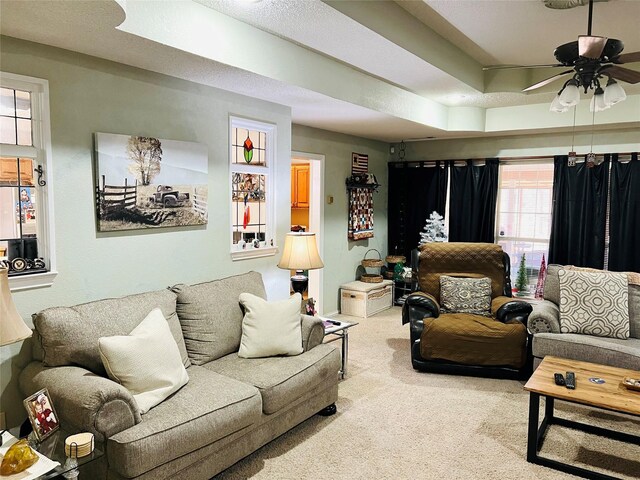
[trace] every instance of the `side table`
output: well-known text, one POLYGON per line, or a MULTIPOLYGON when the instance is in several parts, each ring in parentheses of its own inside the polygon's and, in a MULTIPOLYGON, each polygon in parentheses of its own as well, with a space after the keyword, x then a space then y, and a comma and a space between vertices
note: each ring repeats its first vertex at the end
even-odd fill
MULTIPOLYGON (((71 433, 61 428, 36 446, 35 450, 49 459, 59 463, 57 467, 38 477, 37 480, 64 479, 74 480, 79 478, 79 468, 88 463, 96 460, 104 455, 102 444, 96 443, 94 450, 91 454, 76 459, 67 457, 65 450, 65 440, 71 433)), ((13 432, 13 428, 11 433, 15 433, 16 438, 19 436, 17 431, 13 432)), ((81 474, 80 479, 85 478, 81 474)))
POLYGON ((348 329, 358 324, 358 322, 351 322, 339 321, 323 317, 319 317, 324 322, 324 327, 325 343, 329 343, 341 339, 341 366, 340 375, 343 380, 347 374, 348 351, 348 329))

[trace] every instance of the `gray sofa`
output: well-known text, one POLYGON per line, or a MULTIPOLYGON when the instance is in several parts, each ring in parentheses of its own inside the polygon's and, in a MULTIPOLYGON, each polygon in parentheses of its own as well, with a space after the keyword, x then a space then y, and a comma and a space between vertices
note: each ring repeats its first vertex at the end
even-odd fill
POLYGON ((532 351, 534 358, 534 368, 538 366, 542 359, 548 355, 630 369, 640 370, 640 286, 631 284, 628 288, 629 298, 630 338, 626 339, 610 338, 579 334, 560 333, 560 313, 559 309, 560 293, 558 271, 563 266, 551 264, 548 268, 544 289, 544 300, 535 306, 528 319, 528 329, 533 335, 532 351))
POLYGON ((311 416, 335 403, 338 391, 339 352, 333 347, 322 343, 324 332, 320 319, 301 315, 303 353, 297 356, 248 359, 238 357, 243 313, 237 299, 242 291, 266 297, 260 273, 250 273, 192 286, 178 285, 170 289, 93 302, 72 307, 49 308, 34 315, 34 360, 20 373, 19 382, 24 395, 29 395, 42 388, 48 389, 62 424, 71 430, 92 432, 106 450, 106 456, 88 465, 92 470, 85 478, 132 479, 208 479, 311 416), (143 415, 139 414, 135 401, 128 390, 107 378, 98 350, 98 337, 110 335, 126 335, 156 306, 162 310, 177 343, 189 376, 189 382, 176 393, 143 415))

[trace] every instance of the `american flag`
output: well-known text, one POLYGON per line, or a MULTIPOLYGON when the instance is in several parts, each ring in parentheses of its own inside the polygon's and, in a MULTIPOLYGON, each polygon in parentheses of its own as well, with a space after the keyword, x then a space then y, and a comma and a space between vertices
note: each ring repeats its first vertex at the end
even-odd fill
POLYGON ((368 155, 356 153, 354 151, 352 154, 352 175, 357 174, 363 174, 368 173, 368 155))

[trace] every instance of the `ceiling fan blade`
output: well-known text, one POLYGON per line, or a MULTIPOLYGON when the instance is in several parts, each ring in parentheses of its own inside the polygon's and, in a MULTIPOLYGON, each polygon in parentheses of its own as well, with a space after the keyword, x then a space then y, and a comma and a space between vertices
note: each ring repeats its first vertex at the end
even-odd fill
POLYGON ((522 69, 536 68, 559 67, 566 67, 566 65, 560 64, 539 64, 535 65, 526 65, 522 66, 514 65, 513 66, 507 65, 489 66, 481 68, 483 71, 498 70, 522 69))
POLYGON ((526 92, 527 92, 541 87, 553 82, 554 81, 560 77, 574 72, 574 70, 568 70, 561 73, 555 75, 528 87, 521 91, 526 92))
POLYGON ((615 63, 618 64, 632 63, 636 62, 640 62, 640 52, 634 52, 630 53, 622 54, 611 60, 615 63))
POLYGON ((607 37, 584 35, 580 35, 578 38, 578 52, 580 56, 592 59, 598 59, 600 58, 605 47, 608 39, 607 37))
POLYGON ((640 72, 636 71, 626 68, 613 65, 605 65, 600 71, 618 80, 633 84, 640 83, 640 72))

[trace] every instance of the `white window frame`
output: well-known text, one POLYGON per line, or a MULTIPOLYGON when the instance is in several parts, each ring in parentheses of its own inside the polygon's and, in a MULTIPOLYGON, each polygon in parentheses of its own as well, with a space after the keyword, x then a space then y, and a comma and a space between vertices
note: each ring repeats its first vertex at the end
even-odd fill
POLYGON ((31 95, 32 129, 33 146, 28 146, 0 144, 0 156, 7 157, 30 158, 34 160, 35 165, 41 165, 43 169, 43 180, 47 182, 45 186, 36 185, 38 203, 37 224, 38 255, 44 258, 49 272, 29 274, 9 277, 9 284, 11 291, 16 291, 51 286, 57 274, 55 250, 55 236, 53 220, 54 216, 52 161, 52 154, 49 99, 49 85, 47 80, 4 72, 0 72, 0 86, 16 90, 29 91, 31 95))
POLYGON ((276 172, 275 164, 276 158, 276 125, 235 116, 229 116, 229 165, 228 192, 230 221, 229 226, 229 236, 230 254, 233 261, 270 256, 275 255, 278 251, 277 245, 275 203, 276 198, 274 177, 276 172), (234 173, 244 173, 266 175, 265 187, 266 191, 265 199, 267 215, 265 238, 265 244, 258 249, 248 244, 244 250, 238 248, 233 242, 233 213, 232 190, 232 178, 234 173), (266 166, 248 165, 233 163, 233 134, 234 128, 241 128, 266 132, 266 166), (273 238, 274 246, 268 245, 273 238))
MULTIPOLYGON (((550 245, 550 238, 520 237, 504 236, 500 236, 500 209, 502 198, 502 190, 501 186, 502 178, 502 166, 525 165, 553 165, 553 157, 548 158, 534 159, 512 160, 501 161, 499 166, 498 187, 498 194, 496 206, 495 222, 494 243, 499 244, 500 241, 519 241, 531 243, 546 243, 548 247, 550 245)), ((515 285, 515 275, 518 273, 511 270, 512 285, 515 285)), ((521 298, 533 298, 534 292, 529 292, 528 296, 521 298)), ((548 248, 547 249, 546 260, 548 264, 548 248)))

